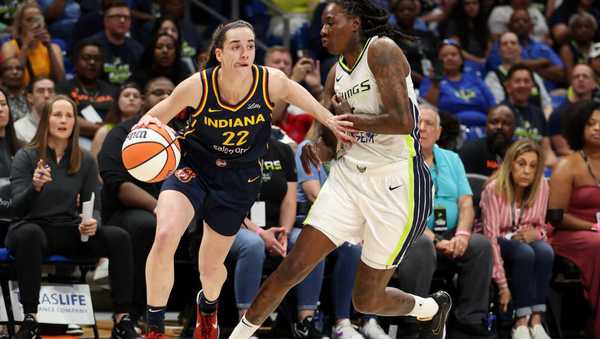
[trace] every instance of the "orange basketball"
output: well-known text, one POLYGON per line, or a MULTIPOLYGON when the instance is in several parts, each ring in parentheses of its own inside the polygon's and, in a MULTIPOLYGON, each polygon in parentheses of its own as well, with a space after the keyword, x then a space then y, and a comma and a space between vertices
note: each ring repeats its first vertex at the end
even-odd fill
POLYGON ((163 181, 177 168, 181 157, 181 152, 179 143, 171 131, 155 124, 151 124, 146 128, 140 128, 133 130, 129 133, 122 146, 122 161, 124 166, 133 177, 141 181, 151 183, 163 181))

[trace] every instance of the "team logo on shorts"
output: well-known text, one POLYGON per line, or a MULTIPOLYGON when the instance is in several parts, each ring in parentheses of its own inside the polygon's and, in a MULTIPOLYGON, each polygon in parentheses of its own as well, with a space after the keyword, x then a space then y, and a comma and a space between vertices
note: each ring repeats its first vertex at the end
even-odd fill
POLYGON ((189 167, 183 167, 185 168, 178 169, 175 173, 174 175, 176 176, 178 180, 184 183, 188 183, 189 182, 194 178, 196 177, 196 173, 189 167))

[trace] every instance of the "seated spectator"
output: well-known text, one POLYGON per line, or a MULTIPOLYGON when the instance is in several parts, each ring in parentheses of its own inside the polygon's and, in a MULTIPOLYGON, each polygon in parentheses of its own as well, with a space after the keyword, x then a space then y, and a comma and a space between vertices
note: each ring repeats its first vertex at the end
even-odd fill
MULTIPOLYGON (((154 211, 162 183, 147 183, 139 181, 131 176, 122 163, 121 152, 122 145, 133 126, 142 116, 138 115, 115 125, 108 133, 98 154, 98 162, 100 175, 103 183, 102 192, 102 219, 127 231, 132 239, 133 249, 133 267, 130 273, 133 277, 135 289, 133 293, 131 315, 134 323, 144 314, 146 305, 145 270, 146 259, 154 240, 156 225, 156 218, 154 211)), ((175 86, 167 79, 161 77, 148 82, 144 92, 144 104, 145 110, 149 109, 169 95, 175 86)))
POLYGON ((63 81, 57 84, 57 93, 63 94, 69 96, 77 105, 80 116, 78 117, 81 136, 92 139, 102 124, 97 122, 89 121, 81 114, 83 110, 89 110, 96 113, 101 119, 105 119, 109 109, 112 105, 115 88, 105 81, 100 79, 102 70, 103 56, 101 47, 98 44, 90 42, 81 42, 74 48, 72 58, 75 69, 75 77, 70 80, 63 81))
POLYGON ((594 17, 587 13, 582 13, 573 15, 569 21, 569 39, 560 48, 560 56, 565 65, 566 74, 571 74, 574 66, 580 63, 586 63, 590 54, 596 33, 598 30, 598 23, 594 17))
POLYGON ((17 153, 11 167, 11 190, 16 220, 10 227, 6 239, 6 244, 15 258, 20 297, 24 312, 24 320, 15 338, 39 338, 39 327, 36 319, 41 281, 43 260, 46 255, 53 254, 87 258, 108 257, 110 261, 110 280, 114 314, 113 337, 130 338, 140 338, 135 331, 128 313, 133 289, 131 241, 128 234, 117 227, 106 225, 98 226, 95 218, 81 220, 78 201, 88 201, 98 186, 98 173, 95 162, 91 155, 79 148, 76 105, 65 96, 56 96, 46 105, 40 121, 40 126, 31 144, 17 153), (89 236, 89 241, 82 241, 80 236, 89 236))
MULTIPOLYGON (((430 287, 432 277, 437 268, 442 267, 458 273, 458 295, 453 298, 456 304, 453 308, 455 327, 448 332, 459 331, 462 335, 491 336, 485 324, 487 318, 492 265, 491 248, 488 240, 480 234, 471 234, 475 214, 473 206, 472 193, 462 162, 456 153, 440 148, 435 144, 441 133, 440 116, 430 108, 421 108, 421 116, 419 121, 420 141, 424 158, 430 169, 435 190, 433 212, 426 223, 428 227, 408 253, 402 264, 397 269, 402 288, 409 292, 426 295, 430 292, 424 288, 430 287)), ((454 337, 462 337, 456 333, 454 337)))
POLYGON ((530 140, 522 140, 514 143, 508 150, 500 168, 490 179, 482 193, 480 205, 482 210, 483 232, 492 244, 494 261, 493 278, 499 290, 499 304, 501 312, 506 312, 511 300, 516 310, 512 334, 513 339, 539 338, 549 339, 542 325, 542 319, 546 309, 546 303, 549 293, 554 257, 553 250, 546 241, 546 228, 545 221, 549 192, 548 184, 543 177, 544 165, 542 149, 538 144, 530 140), (509 275, 505 274, 505 266, 509 275))
POLYGON ((489 16, 488 23, 491 34, 495 38, 499 36, 500 34, 509 30, 509 21, 514 12, 518 10, 523 10, 529 13, 529 15, 533 24, 531 27, 532 36, 535 40, 540 42, 549 40, 549 30, 544 16, 535 5, 531 4, 529 0, 511 0, 509 5, 502 5, 494 7, 489 16))
POLYGON ((47 21, 49 23, 48 28, 50 34, 54 37, 63 40, 66 44, 66 49, 70 51, 70 46, 73 29, 80 16, 80 1, 72 0, 37 0, 43 10, 47 21))
POLYGON ((17 138, 23 143, 29 143, 33 138, 37 131, 40 118, 47 103, 54 97, 55 93, 54 82, 47 78, 36 78, 28 85, 27 92, 27 99, 31 108, 31 111, 23 117, 15 122, 15 129, 17 138))
POLYGON ((417 87, 425 76, 431 75, 433 64, 437 58, 437 51, 439 42, 437 38, 431 31, 415 29, 415 22, 418 16, 417 3, 413 0, 399 0, 392 6, 392 10, 395 15, 397 28, 404 33, 411 36, 417 37, 417 39, 404 39, 398 42, 404 53, 411 68, 411 78, 417 87))
POLYGON ((26 87, 24 81, 24 69, 18 58, 12 57, 4 60, 0 65, 0 79, 3 87, 6 93, 8 102, 11 107, 11 111, 13 122, 25 116, 30 110, 26 95, 26 87))
MULTIPOLYGON (((266 249, 271 256, 283 257, 287 256, 288 237, 291 233, 296 217, 296 172, 292 148, 274 139, 270 138, 267 153, 263 158, 263 165, 262 186, 255 207, 262 209, 265 216, 264 225, 257 224, 257 219, 252 215, 245 219, 241 228, 236 236, 228 256, 236 260, 234 279, 236 301, 240 317, 246 312, 257 292, 261 282, 266 249)), ((309 291, 315 287, 311 285, 309 289, 297 287, 299 300, 298 307, 301 314, 306 304, 302 296, 309 291)), ((316 295, 318 301, 319 291, 316 295)), ((320 277, 322 281, 322 271, 320 277)), ((316 289, 320 291, 320 286, 316 289)))
MULTIPOLYGON (((265 58, 265 66, 276 68, 280 70, 293 80, 301 84, 305 85, 315 98, 320 99, 323 91, 323 87, 321 83, 320 66, 320 61, 307 58, 302 58, 292 67, 292 57, 289 49, 281 46, 273 46, 267 50, 265 58)), ((281 127, 281 129, 297 143, 301 142, 304 138, 314 120, 310 114, 295 106, 280 101, 275 103, 272 115, 275 124, 281 127)))
POLYGON ((533 86, 533 73, 526 65, 518 64, 510 68, 505 84, 508 96, 502 104, 506 105, 515 113, 516 125, 515 136, 519 139, 530 139, 536 142, 541 143, 545 158, 545 165, 551 167, 555 165, 557 160, 550 143, 546 119, 543 112, 536 106, 530 103, 529 99, 533 86))
POLYGON ((183 32, 178 20, 171 16, 162 16, 155 21, 152 36, 156 36, 159 34, 170 34, 181 46, 181 59, 192 72, 197 69, 194 59, 198 53, 195 47, 185 40, 183 40, 183 32))
POLYGON ((132 75, 133 70, 140 60, 143 50, 143 46, 135 40, 127 36, 131 26, 131 15, 130 10, 126 3, 120 0, 106 2, 103 19, 104 25, 104 30, 86 39, 101 46, 103 52, 104 58, 103 70, 107 79, 110 83, 119 85, 127 81, 132 75))
POLYGON ((462 113, 467 112, 471 113, 476 111, 477 118, 484 123, 486 114, 489 109, 496 104, 493 96, 489 89, 481 79, 474 75, 463 72, 463 66, 464 62, 460 46, 454 40, 444 40, 439 50, 439 59, 442 64, 442 73, 430 77, 426 77, 422 82, 419 90, 420 96, 424 98, 431 104, 443 111, 455 114, 463 124, 469 124, 464 122, 462 113))
MULTIPOLYGON (((542 77, 545 81, 546 88, 551 91, 557 87, 564 79, 564 66, 559 56, 554 52, 550 46, 542 42, 537 41, 530 36, 530 32, 532 25, 532 20, 528 12, 524 10, 515 10, 510 17, 509 30, 517 35, 521 49, 521 63, 526 65, 542 77)), ((496 69, 501 63, 499 52, 499 46, 496 42, 492 47, 487 63, 488 69, 496 69)))
POLYGON ((174 84, 178 84, 190 75, 191 71, 181 59, 181 43, 170 34, 162 33, 158 33, 146 48, 140 62, 136 67, 132 80, 144 87, 150 79, 161 76, 170 79, 174 84))
POLYGON ((2 44, 1 50, 3 59, 7 59, 11 57, 17 57, 25 70, 25 85, 29 84, 32 78, 37 77, 48 77, 52 79, 56 82, 62 80, 64 76, 64 68, 61 48, 55 43, 51 42, 51 37, 47 30, 43 15, 41 9, 35 0, 27 0, 18 7, 13 25, 13 30, 12 39, 2 44))
POLYGON ((562 220, 553 221, 554 231, 551 237, 551 243, 557 255, 567 258, 575 263, 581 272, 581 278, 585 296, 592 306, 593 316, 590 337, 600 338, 600 250, 599 215, 600 201, 600 103, 596 101, 587 101, 577 105, 570 116, 566 133, 566 137, 571 147, 575 152, 561 159, 552 175, 550 192, 549 209, 563 211, 562 220))
POLYGON ((549 118, 548 127, 549 134, 552 146, 558 156, 565 156, 571 154, 572 150, 563 134, 563 127, 566 126, 573 110, 579 102, 591 100, 598 91, 598 83, 594 76, 593 71, 587 64, 579 64, 574 67, 570 77, 570 85, 566 101, 553 112, 549 118))
MULTIPOLYGON (((498 103, 504 101, 506 97, 506 89, 505 84, 509 69, 516 64, 522 63, 521 54, 521 47, 517 36, 512 32, 505 32, 499 36, 499 49, 502 62, 497 68, 488 72, 485 78, 485 84, 489 87, 498 103)), ((529 99, 530 102, 544 112, 550 112, 552 109, 552 100, 545 87, 543 79, 537 73, 533 72, 534 82, 532 90, 529 99)))
POLYGON ((452 8, 448 18, 443 22, 438 29, 441 36, 456 40, 463 48, 463 55, 465 59, 484 65, 491 46, 491 35, 487 25, 487 13, 481 9, 480 0, 458 0, 452 8))
POLYGON ((507 105, 498 105, 490 110, 487 118, 486 129, 486 137, 478 139, 466 141, 459 150, 459 154, 467 173, 474 173, 486 176, 490 176, 499 168, 506 151, 512 143, 515 129, 515 118, 514 113, 507 105))
POLYGON ((109 131, 118 124, 135 116, 141 115, 143 100, 141 91, 136 83, 129 82, 122 85, 116 95, 116 99, 113 103, 111 109, 105 119, 104 124, 96 133, 93 140, 91 150, 91 154, 96 158, 109 131))
MULTIPOLYGON (((21 144, 16 137, 12 119, 11 108, 4 90, 0 89, 0 178, 7 179, 10 174, 12 159, 21 146, 21 144)), ((11 217, 12 211, 12 200, 9 193, 6 195, 0 195, 0 218, 5 219, 11 217)))
MULTIPOLYGON (((191 59, 195 57, 200 51, 208 49, 208 40, 202 38, 202 34, 199 33, 198 25, 192 22, 189 17, 185 15, 186 2, 183 0, 159 0, 158 3, 160 12, 162 18, 171 18, 179 29, 179 34, 176 38, 182 43, 182 56, 191 59)), ((156 21, 161 22, 160 18, 156 21)), ((195 68, 190 68, 191 70, 195 70, 195 68)), ((158 31, 153 31, 153 33, 158 31)))
MULTIPOLYGON (((561 5, 557 8, 551 16, 548 22, 552 33, 553 38, 557 46, 562 46, 567 40, 570 32, 569 31, 568 23, 572 16, 578 13, 588 13, 595 17, 597 22, 600 22, 600 1, 596 0, 573 0, 569 1, 563 1, 561 5)), ((600 31, 596 31, 596 35, 594 41, 600 39, 600 31)))

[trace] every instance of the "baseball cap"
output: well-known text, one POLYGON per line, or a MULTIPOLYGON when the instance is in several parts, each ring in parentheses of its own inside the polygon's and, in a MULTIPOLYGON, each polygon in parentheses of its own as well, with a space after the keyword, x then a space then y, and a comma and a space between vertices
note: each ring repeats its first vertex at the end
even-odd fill
POLYGON ((589 56, 590 60, 592 58, 600 57, 600 42, 595 42, 597 43, 592 44, 589 56))

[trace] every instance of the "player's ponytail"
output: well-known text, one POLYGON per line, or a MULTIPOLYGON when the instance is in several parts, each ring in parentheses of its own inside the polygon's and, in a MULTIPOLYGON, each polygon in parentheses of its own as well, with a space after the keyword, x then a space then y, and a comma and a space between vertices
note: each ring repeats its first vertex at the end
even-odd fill
POLYGON ((385 9, 380 7, 371 0, 331 0, 331 2, 335 3, 342 7, 348 15, 354 16, 360 18, 361 22, 361 28, 362 38, 367 39, 373 36, 387 36, 398 43, 405 40, 413 41, 417 39, 416 37, 406 34, 389 24, 389 13, 385 9))
POLYGON ((203 68, 206 69, 219 65, 219 61, 217 60, 215 52, 216 48, 223 48, 224 43, 226 34, 229 30, 237 28, 249 28, 254 34, 254 29, 251 24, 243 20, 237 20, 231 22, 222 24, 218 26, 214 33, 213 33, 209 51, 209 57, 206 63, 203 68))

